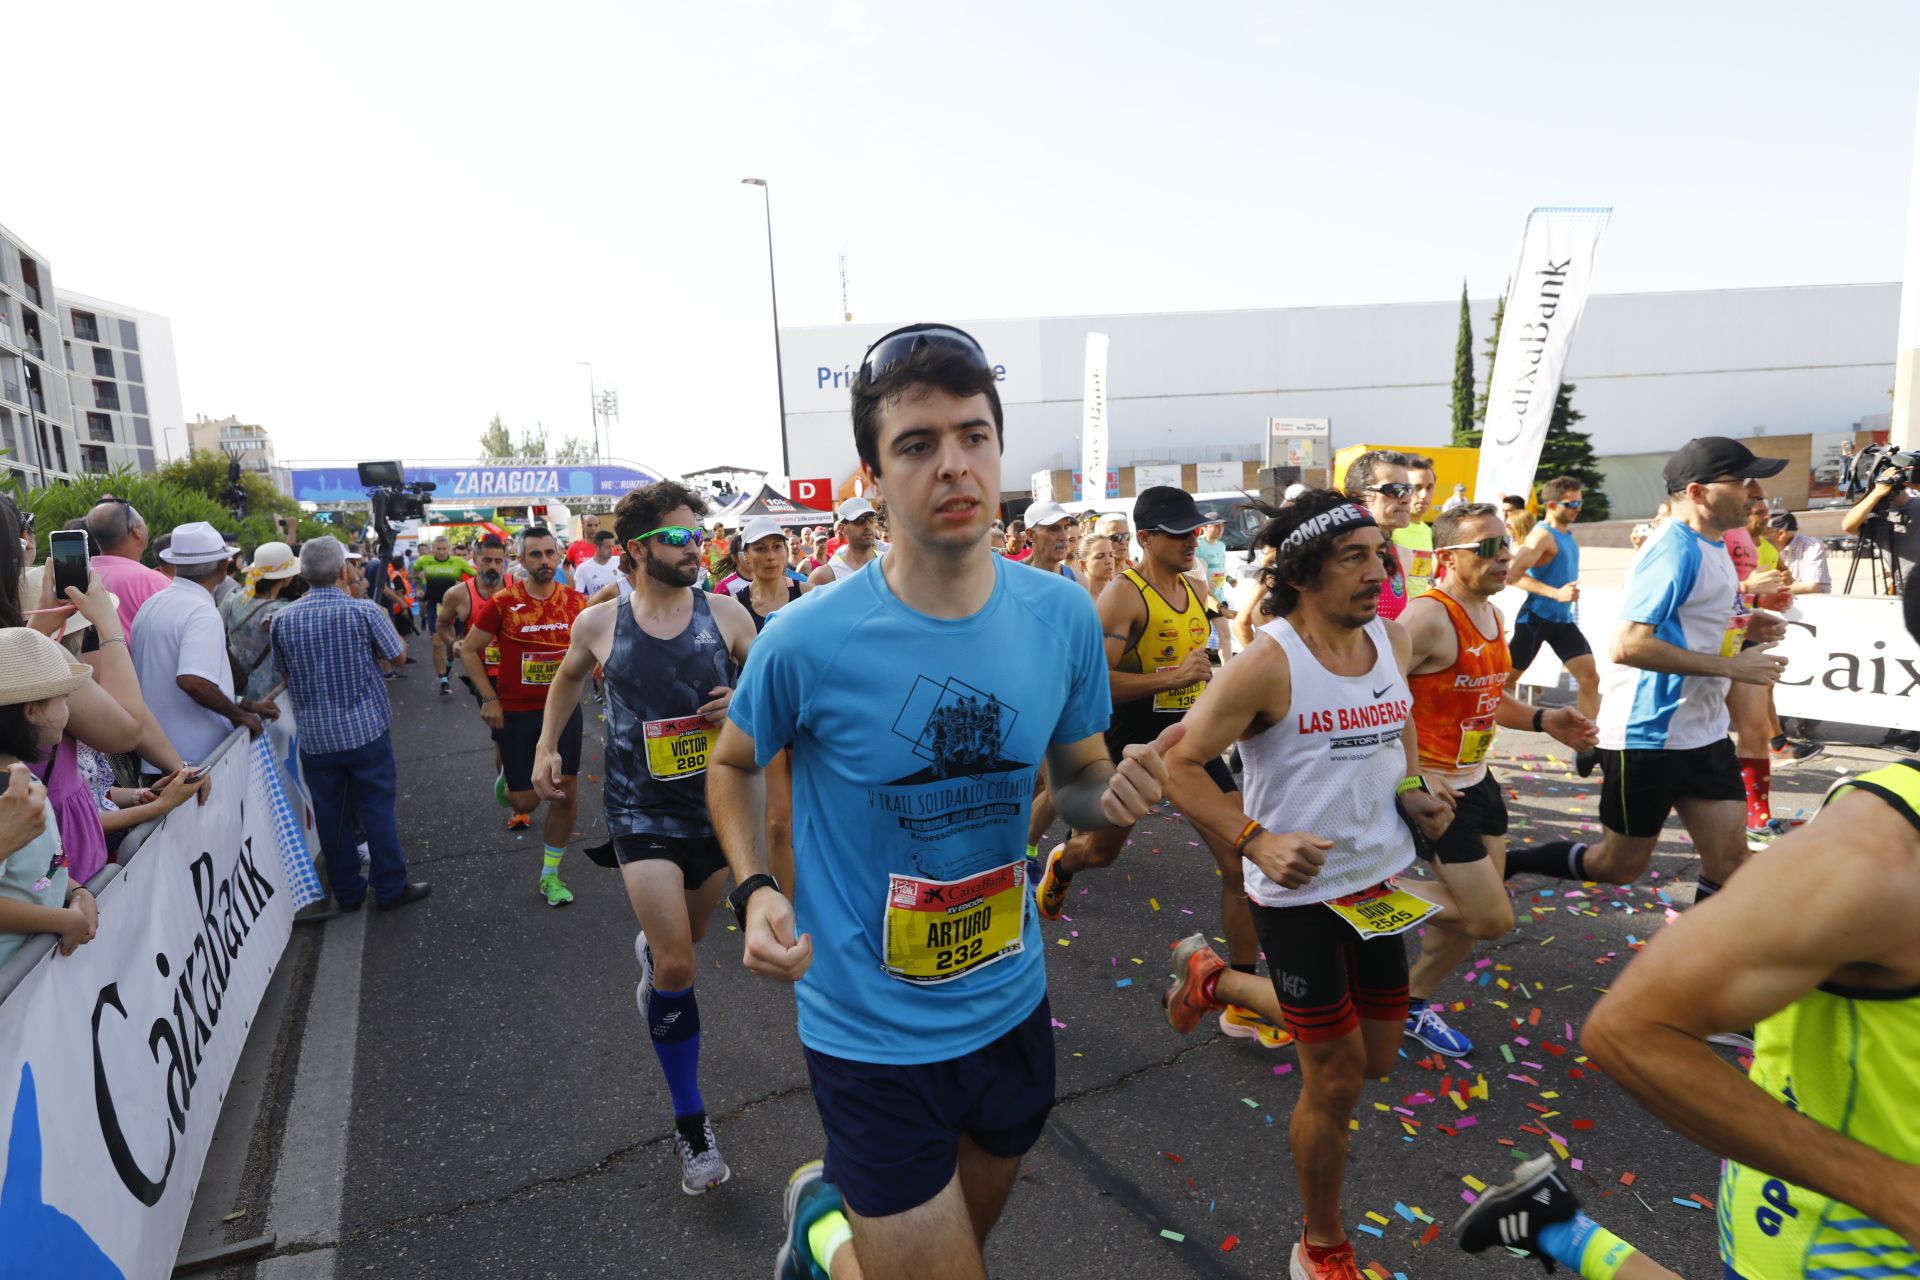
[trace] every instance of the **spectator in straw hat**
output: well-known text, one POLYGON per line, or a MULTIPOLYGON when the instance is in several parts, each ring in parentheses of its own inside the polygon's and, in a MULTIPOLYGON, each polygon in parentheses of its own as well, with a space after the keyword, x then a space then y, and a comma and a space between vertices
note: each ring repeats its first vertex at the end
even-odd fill
POLYGON ((233 547, 207 522, 192 522, 172 530, 170 545, 160 556, 175 568, 176 580, 141 606, 139 640, 133 655, 141 689, 163 731, 184 759, 195 762, 206 760, 234 727, 246 727, 255 738, 263 731, 263 720, 278 718, 273 704, 236 698, 232 667, 227 655, 226 630, 211 593, 226 574, 233 547))
POLYGON ((43 932, 58 935, 62 955, 93 939, 98 925, 98 911, 90 892, 72 881, 57 822, 51 821, 44 790, 31 777, 28 764, 44 759, 62 740, 68 721, 67 695, 90 680, 92 672, 52 640, 28 627, 0 629, 0 765, 9 775, 7 791, 0 796, 1 826, 30 829, 34 810, 39 814, 38 833, 9 854, 0 868, 0 964, 12 956, 29 937, 43 932))
POLYGON ((277 682, 272 664, 266 661, 269 652, 268 627, 273 617, 295 598, 300 562, 286 542, 274 541, 258 545, 243 576, 245 585, 230 593, 219 608, 226 631, 229 650, 236 667, 236 678, 245 681, 241 692, 247 700, 264 700, 277 682))

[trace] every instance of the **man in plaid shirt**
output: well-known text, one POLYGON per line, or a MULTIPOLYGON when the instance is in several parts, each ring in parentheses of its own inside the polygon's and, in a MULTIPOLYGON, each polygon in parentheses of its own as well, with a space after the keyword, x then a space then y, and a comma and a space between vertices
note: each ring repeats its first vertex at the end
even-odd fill
POLYGON ((299 570, 309 585, 308 593, 275 616, 269 629, 276 665, 286 678, 296 726, 296 740, 334 896, 341 912, 359 910, 369 891, 368 877, 362 875, 351 830, 356 813, 370 853, 372 890, 378 910, 394 909, 428 896, 430 884, 409 881, 399 843, 395 810, 397 772, 391 737, 391 710, 379 661, 400 662, 406 650, 385 612, 373 602, 354 598, 344 590, 345 547, 327 535, 302 545, 299 570))

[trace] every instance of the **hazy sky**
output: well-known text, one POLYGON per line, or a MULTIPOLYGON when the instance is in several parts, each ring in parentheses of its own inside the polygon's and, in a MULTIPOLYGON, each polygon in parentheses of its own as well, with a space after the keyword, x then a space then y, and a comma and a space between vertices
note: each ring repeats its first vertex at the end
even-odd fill
POLYGON ((761 196, 741 176, 770 180, 783 321, 832 324, 842 313, 837 254, 847 252, 851 311, 864 321, 1399 301, 1497 293, 1532 205, 1614 204, 1595 287, 1602 292, 1900 279, 1919 56, 1920 6, 1906 3, 1315 4, 781 3, 336 3, 312 5, 96 3, 11 5, 0 21, 16 145, 0 195, 0 220, 50 259, 59 285, 171 317, 186 410, 267 424, 283 460, 468 457, 488 416, 586 434, 589 360, 621 397, 613 453, 670 469, 777 460, 761 196))

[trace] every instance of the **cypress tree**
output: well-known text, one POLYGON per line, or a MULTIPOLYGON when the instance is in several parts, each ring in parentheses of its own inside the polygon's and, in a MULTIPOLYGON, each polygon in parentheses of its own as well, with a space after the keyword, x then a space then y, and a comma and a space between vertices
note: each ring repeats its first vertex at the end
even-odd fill
POLYGON ((1457 446, 1470 443, 1469 437, 1474 435, 1475 403, 1475 381, 1471 323, 1466 283, 1463 279, 1456 347, 1451 411, 1452 425, 1452 443, 1457 446))

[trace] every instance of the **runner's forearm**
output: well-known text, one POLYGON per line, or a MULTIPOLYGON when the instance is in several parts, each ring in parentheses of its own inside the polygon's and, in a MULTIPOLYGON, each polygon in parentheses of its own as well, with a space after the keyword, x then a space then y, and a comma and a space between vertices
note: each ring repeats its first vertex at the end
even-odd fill
POLYGON ((1640 635, 1624 630, 1616 638, 1612 657, 1616 663, 1641 669, 1672 674, 1729 678, 1729 660, 1716 654, 1699 653, 1658 639, 1650 634, 1640 635))
POLYGON ((1582 1030, 1582 1047, 1643 1106, 1676 1131, 1720 1155, 1839 1200, 1887 1223, 1909 1213, 1920 1171, 1787 1108, 1724 1061, 1700 1039, 1663 1023, 1602 1003, 1582 1030))
POLYGON ((584 686, 584 680, 568 671, 564 660, 555 672, 547 692, 541 730, 537 743, 538 750, 557 751, 560 738, 568 722, 579 705, 584 686))
POLYGON ((1508 694, 1503 694, 1495 716, 1495 722, 1499 727, 1518 730, 1532 730, 1536 708, 1531 707, 1508 694))
POLYGON ((1110 701, 1117 703, 1136 701, 1182 686, 1187 682, 1177 678, 1176 669, 1171 668, 1164 672, 1144 673, 1125 672, 1109 669, 1110 701))
POLYGON ((487 674, 482 653, 485 644, 492 639, 491 635, 470 629, 466 640, 459 646, 462 665, 474 687, 484 701, 497 698, 497 692, 487 674), (475 636, 485 637, 476 645, 475 636))
MULTIPOLYGON (((716 837, 720 842, 736 886, 753 875, 768 873, 765 774, 760 768, 747 769, 710 759, 707 774, 707 802, 716 837)), ((791 886, 782 885, 782 892, 790 892, 791 886)))
POLYGON ((1166 758, 1168 769, 1167 794, 1194 827, 1216 842, 1231 847, 1237 840, 1249 816, 1222 792, 1200 763, 1187 758, 1177 750, 1166 758))
POLYGON ((1517 574, 1510 571, 1508 583, 1526 593, 1551 599, 1559 599, 1555 594, 1556 589, 1536 579, 1530 575, 1522 573, 1517 574))
POLYGON ((1103 759, 1089 760, 1068 782, 1056 784, 1050 779, 1055 805, 1060 818, 1077 831, 1090 831, 1104 829, 1112 825, 1104 813, 1101 800, 1114 770, 1113 762, 1103 759))

